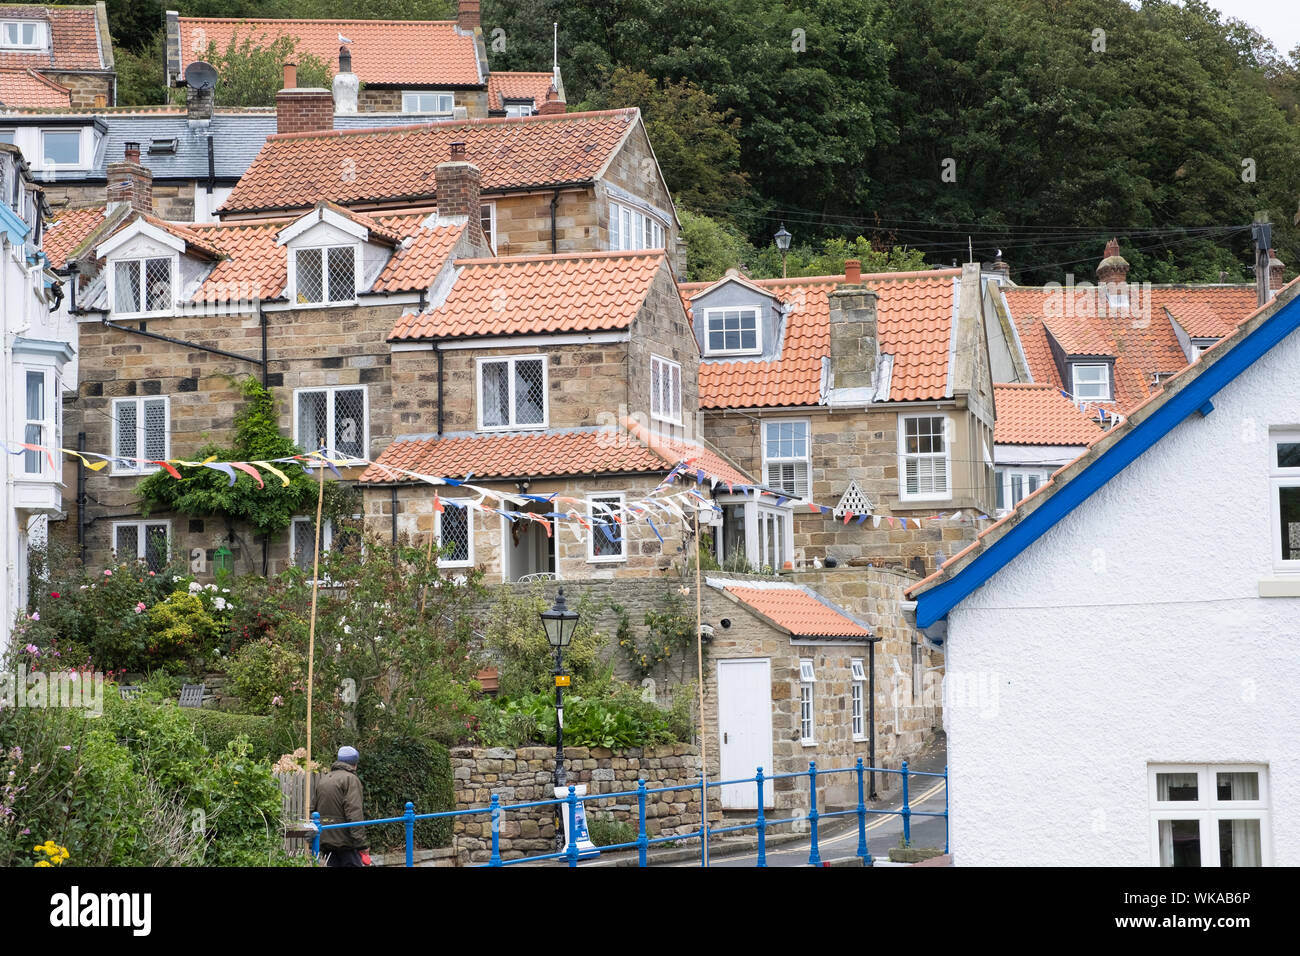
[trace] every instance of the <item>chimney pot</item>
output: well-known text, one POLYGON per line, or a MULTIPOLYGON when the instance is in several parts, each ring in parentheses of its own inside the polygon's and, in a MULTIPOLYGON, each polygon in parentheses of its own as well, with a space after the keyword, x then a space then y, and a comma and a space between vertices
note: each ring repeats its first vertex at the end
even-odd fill
POLYGON ((292 62, 285 62, 283 69, 283 89, 297 89, 297 84, 296 63, 292 62))
POLYGON ((339 58, 339 73, 352 73, 352 60, 349 48, 345 45, 340 47, 339 58))
POLYGON ((850 259, 845 262, 846 283, 855 285, 861 283, 861 264, 860 260, 854 259, 850 259))
POLYGON ((465 161, 466 157, 466 144, 463 142, 454 142, 450 144, 450 157, 452 161, 465 161))
POLYGON ((138 164, 140 161, 140 144, 135 142, 126 142, 124 145, 124 151, 125 161, 138 164))
POLYGON ((1097 269, 1097 276, 1099 284, 1108 285, 1122 284, 1126 282, 1130 264, 1120 254, 1120 249, 1117 239, 1113 238, 1105 245, 1104 256, 1097 269))

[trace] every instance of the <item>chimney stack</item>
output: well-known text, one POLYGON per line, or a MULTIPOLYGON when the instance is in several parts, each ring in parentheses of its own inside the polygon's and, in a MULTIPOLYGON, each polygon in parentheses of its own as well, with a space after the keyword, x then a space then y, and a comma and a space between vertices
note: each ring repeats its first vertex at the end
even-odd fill
POLYGON ((439 222, 465 222, 473 246, 487 254, 489 248, 482 231, 480 189, 481 177, 479 168, 467 159, 465 142, 455 142, 450 145, 450 156, 448 160, 438 165, 435 170, 436 196, 439 222))
POLYGON ((538 115, 564 114, 567 110, 567 106, 565 102, 560 99, 557 91, 554 85, 551 85, 547 93, 546 100, 535 110, 538 115))
POLYGON ((107 165, 107 195, 108 211, 111 212, 123 205, 128 205, 137 213, 153 214, 152 191, 152 172, 140 163, 140 144, 128 141, 124 148, 124 160, 107 165))
POLYGON ((1104 257, 1097 268, 1097 278, 1099 283, 1103 285, 1126 284, 1129 270, 1129 264, 1120 254, 1120 249, 1117 239, 1112 238, 1106 245, 1104 251, 1104 257))
POLYGON ((1285 283, 1284 276, 1285 267, 1283 262, 1277 257, 1274 249, 1269 248, 1269 280, 1270 300, 1282 288, 1285 283))
POLYGON ((457 0, 457 24, 461 30, 473 33, 481 30, 480 0, 457 0))
POLYGON ((356 114, 358 110, 359 79, 352 71, 352 64, 350 52, 347 46, 341 46, 339 54, 339 70, 335 75, 332 82, 333 97, 333 106, 335 114, 356 114))
POLYGON ((187 116, 189 121, 194 122, 200 121, 205 122, 212 120, 214 108, 214 91, 213 87, 203 88, 198 88, 186 85, 186 96, 187 116))
POLYGON ((865 390, 862 395, 874 388, 877 356, 877 294, 860 284, 860 262, 851 259, 846 265, 846 284, 829 293, 830 325, 830 359, 831 385, 836 390, 865 390))
POLYGON ((291 62, 284 65, 284 88, 276 94, 277 134, 332 130, 334 123, 334 97, 331 91, 319 88, 297 88, 296 64, 291 62))
POLYGON ((845 263, 846 284, 853 285, 858 285, 861 281, 861 262, 857 259, 849 259, 845 263))

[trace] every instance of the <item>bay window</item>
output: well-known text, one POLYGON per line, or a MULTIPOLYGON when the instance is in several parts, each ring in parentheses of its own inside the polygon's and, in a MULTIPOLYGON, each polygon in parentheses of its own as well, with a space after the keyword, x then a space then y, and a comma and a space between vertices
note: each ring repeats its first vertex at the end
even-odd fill
POLYGON ((664 227, 650 216, 631 206, 616 202, 610 202, 610 249, 615 251, 626 250, 657 249, 665 248, 665 236, 664 227))

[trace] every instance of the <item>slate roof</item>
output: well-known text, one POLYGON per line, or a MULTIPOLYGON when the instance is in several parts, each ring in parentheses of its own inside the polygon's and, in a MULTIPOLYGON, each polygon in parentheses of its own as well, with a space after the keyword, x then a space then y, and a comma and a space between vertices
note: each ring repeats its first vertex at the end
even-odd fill
POLYGON ((709 578, 707 584, 723 591, 793 637, 808 638, 865 639, 871 636, 869 630, 829 603, 819 599, 809 590, 801 586, 787 583, 747 582, 709 578))
POLYGON ((994 394, 996 414, 994 436, 995 444, 1046 445, 1085 445, 1101 435, 1102 430, 1098 423, 1084 415, 1077 405, 1066 397, 1053 384, 994 384, 994 394))
POLYGON ((214 42, 223 53, 234 38, 241 44, 245 37, 252 37, 255 44, 262 45, 286 35, 297 38, 296 53, 314 55, 337 72, 341 34, 349 38, 353 72, 367 86, 458 87, 484 85, 475 36, 458 29, 455 21, 352 20, 340 19, 252 19, 179 17, 181 68, 197 60, 205 59, 209 44, 214 42))
MULTIPOLYGON (((790 307, 786 320, 780 358, 773 360, 703 360, 700 367, 700 404, 702 408, 743 408, 817 405, 820 399, 823 359, 830 355, 830 315, 828 293, 846 281, 843 275, 745 281, 776 296, 790 307)), ((877 293, 877 330, 881 352, 894 356, 890 401, 923 400, 946 397, 956 283, 960 269, 896 273, 864 274, 860 282, 877 293)), ((697 282, 680 285, 686 299, 716 283, 697 282)))
POLYGON ((113 64, 111 39, 100 31, 96 6, 0 5, 0 20, 34 19, 47 21, 50 26, 50 50, 25 52, 7 50, 0 53, 0 69, 24 69, 30 67, 43 70, 75 72, 109 70, 113 64))
POLYGON ((480 168, 482 190, 485 194, 521 188, 591 182, 612 156, 639 118, 637 109, 511 118, 442 121, 408 126, 272 135, 221 208, 224 213, 308 208, 323 198, 342 204, 371 201, 431 201, 436 195, 434 167, 449 158, 451 142, 465 142, 468 160, 480 168), (339 175, 346 166, 351 175, 339 175))
POLYGON ((629 329, 666 257, 662 251, 641 251, 505 257, 457 260, 457 277, 446 299, 433 310, 401 316, 390 335, 391 341, 452 338, 482 335, 532 334, 571 331, 605 331, 629 329))

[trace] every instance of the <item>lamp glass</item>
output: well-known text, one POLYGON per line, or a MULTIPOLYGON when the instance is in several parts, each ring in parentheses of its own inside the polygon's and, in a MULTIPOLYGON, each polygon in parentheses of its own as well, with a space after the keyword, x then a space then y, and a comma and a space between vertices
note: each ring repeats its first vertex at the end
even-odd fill
POLYGON ((541 612, 540 616, 549 644, 553 647, 567 647, 571 641, 579 616, 577 612, 568 609, 563 594, 563 589, 559 590, 555 606, 549 610, 541 612))
POLYGON ((780 229, 775 235, 775 241, 778 249, 784 252, 789 249, 792 236, 785 228, 782 222, 780 229))

